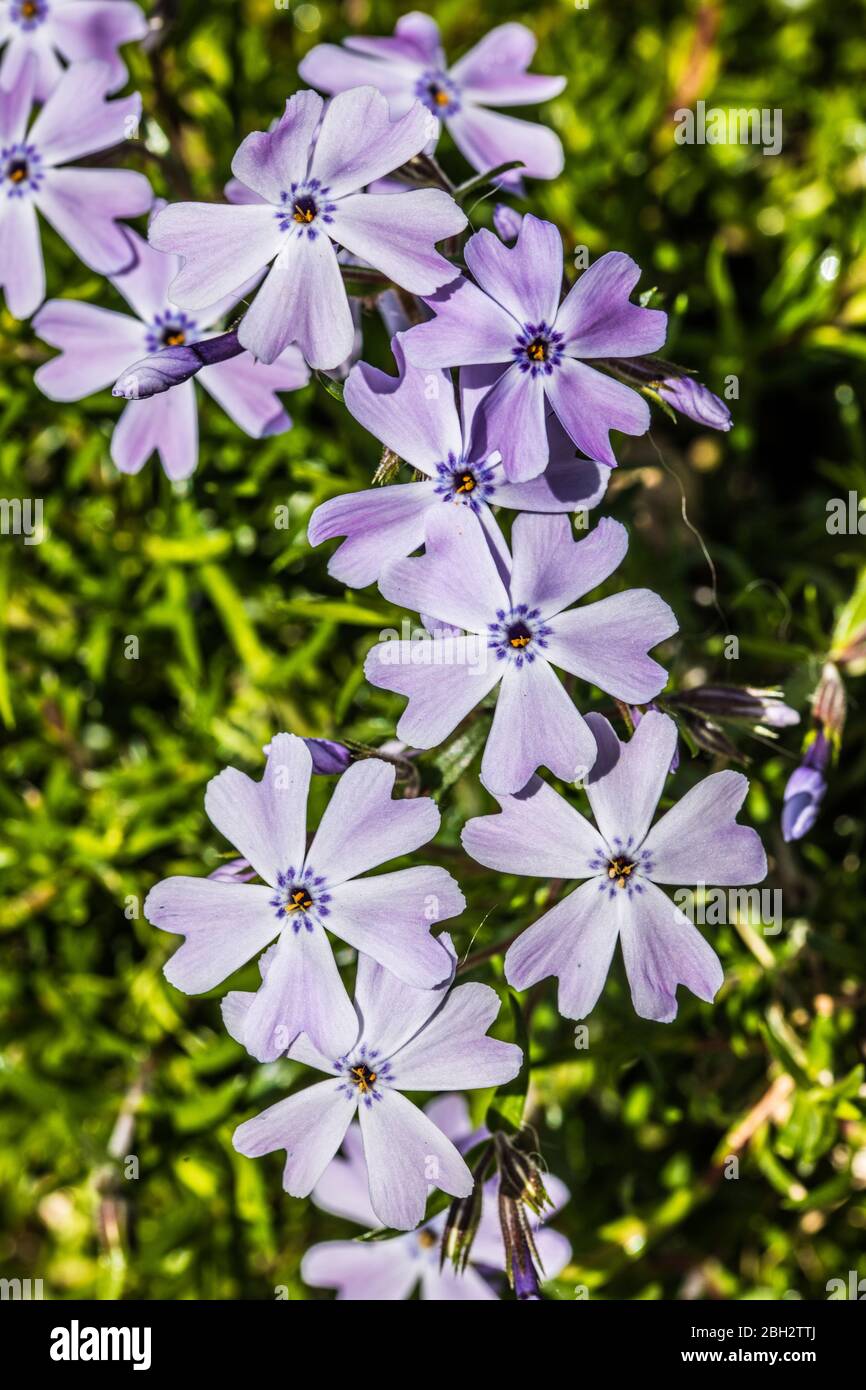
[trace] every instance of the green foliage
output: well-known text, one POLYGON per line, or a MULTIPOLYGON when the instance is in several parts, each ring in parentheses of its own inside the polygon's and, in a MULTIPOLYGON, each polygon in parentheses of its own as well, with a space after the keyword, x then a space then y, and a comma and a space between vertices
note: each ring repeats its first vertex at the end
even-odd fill
MULTIPOLYGON (((864 621, 863 537, 827 534, 827 499, 866 492, 866 201, 866 4, 733 0, 731 4, 552 0, 471 7, 445 0, 434 8, 453 56, 508 17, 528 22, 539 35, 538 70, 568 74, 567 90, 543 110, 566 146, 566 174, 519 205, 556 221, 568 247, 628 250, 672 320, 667 353, 720 393, 728 376, 740 381, 731 435, 713 435, 657 412, 651 438, 624 440, 604 510, 628 524, 632 546, 610 589, 650 585, 674 607, 682 632, 659 651, 675 689, 702 679, 784 687, 805 721, 776 743, 739 738, 752 784, 745 814, 763 836, 786 913, 778 936, 749 921, 706 929, 725 966, 725 985, 713 1007, 682 991, 678 1020, 666 1026, 636 1020, 619 961, 589 1022, 588 1047, 557 1014, 550 980, 523 1000, 534 1064, 526 1111, 546 1164, 573 1193, 557 1222, 573 1242, 573 1260, 550 1294, 629 1298, 825 1298, 827 1281, 863 1266, 866 1190, 863 1060, 863 837, 864 714, 855 678, 842 753, 815 833, 799 846, 784 846, 777 827, 783 786, 796 761, 820 661, 864 621), (672 113, 701 97, 710 105, 782 107, 786 140, 775 158, 752 146, 676 146, 672 113), (706 560, 685 515, 702 536, 719 576, 717 607, 706 560), (727 635, 739 637, 739 659, 725 660, 727 635)), ((30 327, 0 315, 0 493, 44 498, 45 541, 0 537, 0 807, 2 811, 0 1209, 3 1274, 42 1277, 51 1296, 166 1298, 309 1298, 297 1271, 306 1247, 350 1228, 280 1193, 280 1156, 254 1162, 233 1153, 233 1125, 285 1094, 303 1074, 292 1062, 257 1067, 223 1031, 217 995, 189 1000, 165 983, 160 969, 177 942, 146 924, 140 906, 152 883, 170 874, 210 872, 227 850, 202 812, 205 782, 228 762, 259 775, 262 747, 279 728, 377 746, 392 736, 401 701, 363 682, 362 659, 379 632, 403 617, 373 590, 349 593, 326 574, 329 545, 312 552, 305 534, 311 510, 329 496, 370 485, 380 451, 320 380, 291 397, 292 433, 254 443, 209 402, 202 403, 200 468, 189 483, 171 486, 152 461, 137 478, 118 477, 107 450, 120 405, 106 393, 73 405, 53 405, 33 386, 33 369, 50 355, 30 327)), ((132 82, 144 93, 143 137, 124 154, 166 198, 219 198, 238 140, 280 113, 304 51, 350 32, 389 33, 402 7, 385 0, 276 7, 267 0, 185 0, 160 7, 165 23, 150 51, 129 51, 132 82)), ((467 816, 494 808, 476 779, 488 711, 419 763, 421 785, 441 802, 443 830, 428 854, 460 879, 469 908, 451 928, 465 974, 504 987, 501 948, 564 887, 485 871, 462 855, 458 833, 467 816)), ((47 231, 48 292, 120 308, 121 300, 47 231)), ((386 364, 386 337, 374 307, 364 301, 365 358, 386 364)), ((717 764, 684 748, 676 795, 717 764)), ((474 226, 489 225, 494 197, 476 188, 466 200, 474 226)), ((438 155, 456 184, 473 174, 446 141, 438 155)), ((330 793, 329 779, 314 779, 316 816, 330 793)), ((495 1032, 514 1036, 505 1002, 495 1032)), ((513 1095, 492 1105, 513 1122, 513 1095)), ((255 965, 232 982, 251 988, 255 965)), ((480 1121, 491 1095, 472 1098, 480 1121)))

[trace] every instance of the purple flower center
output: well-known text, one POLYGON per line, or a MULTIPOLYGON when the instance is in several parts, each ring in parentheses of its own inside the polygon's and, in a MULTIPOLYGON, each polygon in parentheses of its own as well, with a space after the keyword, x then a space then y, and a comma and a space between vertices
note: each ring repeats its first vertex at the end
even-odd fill
POLYGON ((329 916, 330 895, 325 890, 325 878, 314 874, 309 867, 298 873, 291 867, 284 872, 277 872, 277 888, 270 904, 275 910, 277 918, 290 924, 296 935, 303 928, 309 932, 313 932, 316 920, 329 916))
POLYGON ((13 0, 10 10, 10 18, 21 28, 26 31, 33 30, 46 19, 49 8, 47 0, 13 0))
POLYGON ((362 1043, 355 1053, 338 1058, 334 1065, 341 1079, 340 1091, 350 1100, 357 1100, 368 1107, 375 1101, 382 1101, 382 1086, 393 1082, 393 1075, 388 1061, 380 1059, 378 1051, 362 1043))
POLYGON ((533 378, 540 373, 550 375, 555 367, 559 365, 563 355, 563 335, 542 320, 539 324, 525 324, 523 330, 518 336, 512 354, 522 372, 529 372, 533 378))
POLYGON ((599 847, 589 866, 599 877, 598 887, 600 891, 606 891, 612 899, 618 891, 624 890, 628 896, 643 893, 643 887, 639 880, 641 876, 652 875, 653 863, 648 851, 634 847, 634 837, 630 835, 624 843, 618 836, 611 847, 599 847))
POLYGON ((276 214, 280 230, 298 236, 306 236, 311 240, 315 239, 322 224, 331 224, 336 205, 328 200, 329 188, 316 179, 311 179, 291 184, 289 191, 282 191, 280 195, 281 205, 276 214))
POLYGON ((168 347, 179 347, 197 341, 196 323, 181 311, 169 308, 156 316, 147 330, 146 343, 149 352, 155 352, 168 347))
POLYGON ((415 84, 414 94, 432 113, 441 118, 454 114, 461 109, 458 86, 443 70, 431 69, 425 71, 415 84))
POLYGON ((539 609, 520 604, 508 611, 498 609, 496 623, 490 624, 488 630, 488 647, 494 650, 498 661, 508 661, 519 669, 526 663, 531 664, 540 650, 545 648, 552 629, 541 620, 539 609))
POLYGON ((445 501, 469 506, 476 514, 479 510, 481 503, 489 500, 495 490, 494 470, 483 463, 469 462, 449 451, 447 460, 436 464, 435 492, 445 501))
POLYGON ((18 143, 0 149, 0 191, 5 191, 7 198, 22 198, 26 193, 36 191, 43 180, 42 161, 36 147, 30 144, 18 143))

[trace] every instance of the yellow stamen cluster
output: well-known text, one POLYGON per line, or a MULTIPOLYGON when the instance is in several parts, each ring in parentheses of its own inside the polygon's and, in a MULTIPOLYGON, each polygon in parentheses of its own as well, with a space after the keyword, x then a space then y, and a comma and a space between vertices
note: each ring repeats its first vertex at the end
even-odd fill
POLYGON ((295 204, 293 215, 293 219, 298 223, 304 223, 308 224, 314 220, 315 214, 314 209, 309 207, 303 209, 299 204, 295 204))
POLYGON ((456 490, 459 493, 468 493, 474 490, 477 485, 473 476, 469 473, 466 473, 462 475, 461 484, 456 490))
POLYGON ((305 889, 301 888, 293 891, 291 895, 291 901, 286 904, 287 911, 302 910, 309 910, 313 905, 313 900, 305 889))
POLYGON ((377 1077, 377 1073, 369 1070, 365 1065, 361 1064, 350 1069, 351 1077, 361 1093, 365 1094, 374 1087, 377 1077))
POLYGON ((621 857, 609 861, 608 876, 610 880, 616 880, 617 887, 621 889, 626 887, 629 878, 633 871, 634 867, 633 863, 621 857))

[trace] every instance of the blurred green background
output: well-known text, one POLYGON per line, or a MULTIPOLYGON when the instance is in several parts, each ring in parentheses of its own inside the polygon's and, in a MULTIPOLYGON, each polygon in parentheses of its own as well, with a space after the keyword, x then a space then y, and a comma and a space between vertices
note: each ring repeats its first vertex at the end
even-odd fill
MULTIPOLYGON (((567 246, 632 254, 672 320, 667 352, 718 391, 731 373, 740 381, 729 435, 656 416, 652 438, 623 441, 605 509, 629 526, 632 546, 612 589, 649 584, 674 606, 682 631, 660 651, 673 685, 706 679, 786 686, 803 726, 770 747, 742 743, 752 784, 745 815, 761 832, 772 864, 768 886, 783 889, 785 921, 775 937, 748 923, 706 929, 725 966, 726 983, 713 1008, 681 991, 679 1019, 666 1027, 635 1019, 619 960, 591 1020, 589 1050, 575 1050, 572 1025, 556 1019, 552 981, 533 994, 533 1114, 546 1164, 570 1185, 572 1200, 556 1223, 569 1234, 574 1261, 549 1292, 566 1300, 584 1285, 594 1298, 824 1298, 829 1279, 866 1273, 862 682, 851 680, 844 749, 816 830, 805 843, 786 848, 777 827, 782 792, 808 726, 806 699, 865 555, 863 536, 833 536, 825 528, 830 497, 866 496, 866 2, 817 0, 567 0, 431 6, 453 60, 499 21, 526 21, 540 37, 537 71, 564 73, 569 85, 541 114, 561 134, 566 173, 553 185, 533 184, 523 205, 558 223, 567 246), (716 105, 782 108, 785 146, 777 158, 750 146, 676 146, 673 111, 701 99, 716 105), (721 617, 713 606, 710 572, 695 535, 682 521, 683 499, 717 567, 721 617), (723 1175, 723 1155, 739 1155, 739 1178, 723 1175), (739 636, 739 660, 723 656, 726 634, 739 636)), ((353 1229, 280 1192, 280 1155, 255 1162, 237 1157, 229 1136, 237 1122, 285 1094, 301 1068, 287 1062, 259 1068, 222 1031, 217 993, 189 1000, 164 983, 160 968, 177 941, 149 927, 139 905, 154 882, 170 874, 210 872, 228 848, 204 819, 203 791, 227 762, 259 775, 262 747, 276 729, 380 743, 391 736, 401 702, 362 681, 362 656, 381 629, 401 616, 374 591, 346 593, 325 572, 330 545, 312 552, 306 523, 317 502, 369 482, 380 457, 376 443, 317 382, 287 401, 292 433, 258 443, 247 438, 209 400, 200 406, 201 456, 195 476, 172 487, 153 460, 137 479, 118 476, 107 456, 119 405, 108 393, 68 407, 46 401, 33 385, 33 369, 50 355, 28 325, 0 315, 0 472, 4 497, 43 497, 48 537, 40 546, 0 539, 0 1264, 5 1277, 43 1277, 47 1297, 272 1298, 286 1284, 293 1298, 322 1297, 304 1288, 297 1267, 312 1241, 353 1229), (124 1177, 123 1154, 138 1157, 138 1178, 124 1177), (126 660, 123 640, 140 638, 139 660, 126 660), (276 508, 289 507, 288 529, 275 527, 276 508)), ((404 7, 388 0, 293 4, 284 10, 266 0, 190 0, 147 7, 161 22, 147 51, 127 49, 132 83, 144 96, 143 138, 124 153, 161 195, 218 199, 238 141, 251 129, 264 129, 297 85, 296 63, 315 42, 389 32, 404 7)), ((476 777, 484 716, 420 763, 423 786, 438 795, 444 828, 429 852, 461 880, 469 902, 465 918, 450 926, 460 953, 484 950, 540 915, 546 884, 498 877, 467 861, 458 846, 464 820, 492 808, 476 777)), ((124 306, 45 229, 49 294, 124 306)), ((376 312, 365 312, 366 358, 386 365, 386 340, 376 312)), ((705 756, 685 758, 670 788, 678 795, 715 765, 705 756)), ((471 173, 446 139, 439 155, 455 179, 471 173)), ((501 984, 501 955, 473 976, 501 984)), ((489 225, 494 198, 475 206, 473 225, 489 225)), ((330 792, 328 779, 316 779, 317 810, 330 792)))

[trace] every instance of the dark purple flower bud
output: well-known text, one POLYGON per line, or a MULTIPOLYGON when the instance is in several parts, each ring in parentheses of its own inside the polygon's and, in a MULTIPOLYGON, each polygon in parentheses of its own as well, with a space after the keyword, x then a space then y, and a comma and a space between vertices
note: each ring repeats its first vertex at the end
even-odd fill
POLYGON ((247 883, 256 877, 256 872, 245 858, 235 858, 220 865, 208 875, 209 879, 231 883, 247 883))
POLYGON ((244 351, 238 340, 236 332, 232 331, 215 337, 176 347, 168 347, 148 356, 126 369, 112 389, 112 395, 129 400, 146 399, 171 389, 192 377, 204 367, 236 357, 244 351))
POLYGON ((504 242, 514 241, 519 235, 523 219, 522 215, 507 205, 499 203, 495 206, 493 212, 493 221, 496 232, 504 242))
POLYGON ((802 839, 811 829, 816 821, 820 806, 827 789, 827 783, 824 775, 830 761, 831 745, 822 727, 808 748, 800 765, 790 777, 784 791, 781 821, 783 837, 786 842, 802 839))
POLYGON ((353 761, 353 757, 349 749, 339 742, 318 738, 304 738, 304 742, 311 753, 314 773, 322 775, 342 774, 353 761))
POLYGON ((670 376, 661 381, 655 388, 662 400, 684 415, 697 423, 718 431, 728 431, 732 426, 732 418, 726 403, 693 377, 685 376, 670 376))
POLYGON ((800 723, 800 717, 796 710, 784 703, 781 690, 748 687, 700 685, 677 693, 667 698, 667 704, 689 709, 706 715, 774 728, 782 728, 800 723))

